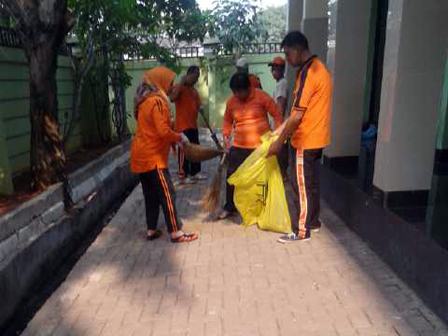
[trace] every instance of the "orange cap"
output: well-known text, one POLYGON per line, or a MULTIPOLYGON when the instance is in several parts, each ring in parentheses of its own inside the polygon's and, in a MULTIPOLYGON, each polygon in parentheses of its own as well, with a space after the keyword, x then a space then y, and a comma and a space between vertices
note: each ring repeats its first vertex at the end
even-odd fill
POLYGON ((275 57, 269 64, 268 62, 268 66, 275 66, 273 65, 281 66, 285 66, 285 61, 282 57, 279 56, 275 57))

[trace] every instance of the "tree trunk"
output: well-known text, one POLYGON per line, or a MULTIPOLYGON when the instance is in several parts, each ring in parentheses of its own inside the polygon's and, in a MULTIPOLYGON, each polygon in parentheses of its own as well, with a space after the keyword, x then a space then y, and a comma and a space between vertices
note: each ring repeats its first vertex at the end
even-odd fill
POLYGON ((58 109, 56 76, 57 66, 58 48, 57 43, 51 42, 56 39, 51 36, 42 36, 38 40, 47 42, 45 43, 25 43, 25 50, 29 60, 30 72, 30 110, 31 132, 31 185, 33 189, 44 189, 53 184, 60 181, 64 182, 65 176, 65 157, 62 147, 62 141, 57 122, 57 117, 58 109))

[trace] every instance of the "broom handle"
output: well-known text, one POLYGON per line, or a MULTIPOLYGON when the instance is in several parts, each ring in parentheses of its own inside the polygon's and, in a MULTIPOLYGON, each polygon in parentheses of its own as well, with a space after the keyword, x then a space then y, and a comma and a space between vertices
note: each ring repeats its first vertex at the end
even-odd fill
POLYGON ((211 134, 211 136, 212 138, 219 150, 223 151, 224 150, 217 137, 210 125, 207 119, 204 114, 202 109, 199 109, 199 111, 205 123, 211 134))

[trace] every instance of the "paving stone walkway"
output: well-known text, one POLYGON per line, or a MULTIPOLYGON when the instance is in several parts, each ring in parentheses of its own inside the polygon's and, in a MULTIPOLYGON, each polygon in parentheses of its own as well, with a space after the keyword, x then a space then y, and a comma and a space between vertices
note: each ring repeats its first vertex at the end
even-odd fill
MULTIPOLYGON (((200 232, 201 238, 192 244, 170 244, 167 235, 154 242, 146 242, 143 197, 140 186, 136 188, 107 227, 102 232, 76 265, 62 285, 58 288, 34 317, 22 336, 163 336, 167 335, 188 336, 298 336, 425 336, 448 335, 448 329, 378 257, 324 205, 322 216, 325 227, 309 241, 283 245, 276 242, 278 234, 260 231, 255 227, 243 228, 231 221, 208 222, 198 203, 208 183, 202 182, 192 186, 178 187, 179 209, 186 228, 200 232)), ((216 170, 216 160, 204 164, 202 169, 212 174, 216 170)), ((160 217, 160 227, 165 229, 164 219, 160 217)), ((173 178, 177 169, 173 166, 173 178)))

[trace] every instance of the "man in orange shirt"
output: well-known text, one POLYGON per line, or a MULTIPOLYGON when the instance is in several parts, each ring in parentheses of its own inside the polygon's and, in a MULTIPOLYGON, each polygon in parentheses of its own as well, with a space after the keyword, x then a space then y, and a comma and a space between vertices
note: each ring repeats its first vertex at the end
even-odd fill
POLYGON ((162 233, 157 227, 160 208, 162 208, 167 226, 172 242, 176 243, 183 242, 190 242, 199 238, 196 233, 182 232, 182 224, 179 219, 176 207, 175 192, 168 169, 168 158, 170 147, 176 143, 189 143, 188 139, 184 134, 176 132, 171 129, 170 110, 167 96, 172 89, 175 73, 164 67, 157 67, 146 72, 142 82, 139 86, 134 101, 134 111, 137 122, 137 128, 131 148, 131 172, 139 174, 142 186, 145 201, 147 228, 148 228, 147 239, 152 240, 159 238, 162 233))
MULTIPOLYGON (((262 90, 251 87, 249 77, 247 73, 241 72, 233 75, 230 81, 230 87, 233 94, 228 100, 224 116, 223 131, 226 147, 229 151, 229 164, 226 177, 230 177, 251 153, 261 144, 261 136, 270 130, 268 114, 272 116, 274 120, 276 128, 280 126, 282 122, 281 113, 273 99, 266 93, 262 90), (233 144, 230 148, 230 137, 233 128, 233 144)), ((234 191, 234 187, 227 183, 226 194, 226 203, 223 210, 219 216, 220 219, 224 219, 237 211, 233 199, 234 191)))
POLYGON ((250 82, 251 88, 263 89, 262 88, 261 82, 259 77, 253 74, 249 74, 249 67, 247 62, 245 58, 241 58, 239 59, 238 59, 235 65, 237 70, 237 72, 248 73, 250 82))
MULTIPOLYGON (((170 96, 171 101, 175 103, 176 109, 176 130, 183 133, 187 136, 191 143, 199 144, 199 135, 197 121, 199 109, 201 108, 201 101, 198 92, 194 86, 198 81, 200 74, 200 70, 198 66, 190 66, 187 71, 187 75, 182 78, 179 84, 175 85, 170 96)), ((198 180, 206 179, 205 175, 201 173, 201 164, 188 161, 185 157, 184 152, 181 148, 178 152, 179 166, 179 178, 182 183, 193 183, 198 180)))
POLYGON ((278 241, 283 243, 293 241, 309 239, 311 235, 311 230, 318 230, 321 225, 319 218, 320 209, 319 178, 320 162, 323 148, 330 144, 330 128, 332 85, 331 77, 326 67, 317 57, 312 55, 309 50, 307 38, 300 31, 294 31, 287 34, 282 43, 287 61, 294 67, 299 67, 297 75, 295 90, 293 96, 293 104, 289 119, 285 123, 283 128, 278 130, 280 136, 270 147, 268 156, 277 154, 288 137, 291 136, 291 143, 293 151, 292 159, 294 168, 294 178, 290 179, 298 195, 298 222, 292 224, 292 233, 281 237, 278 241))

